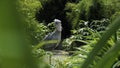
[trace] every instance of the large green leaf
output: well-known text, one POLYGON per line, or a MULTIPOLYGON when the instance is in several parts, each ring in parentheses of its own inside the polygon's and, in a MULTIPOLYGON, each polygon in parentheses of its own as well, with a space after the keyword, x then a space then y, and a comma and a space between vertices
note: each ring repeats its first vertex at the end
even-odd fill
POLYGON ((120 51, 120 41, 118 41, 115 46, 112 47, 103 57, 97 64, 98 65, 95 65, 96 68, 100 68, 102 65, 102 68, 111 68, 113 64, 116 60, 115 60, 120 54, 119 55, 120 51))
POLYGON ((0 68, 37 68, 37 65, 35 65, 35 62, 34 62, 32 57, 31 56, 30 47, 26 44, 25 40, 25 36, 23 31, 24 31, 22 24, 23 26, 23 24, 20 18, 19 13, 17 13, 16 6, 15 4, 17 0, 0 0, 0 68))
MULTIPOLYGON (((95 58, 95 57, 100 50, 101 49, 102 49, 110 37, 119 29, 120 25, 120 17, 119 17, 111 24, 110 25, 107 29, 106 31, 96 45, 89 55, 85 62, 82 66, 82 68, 89 68, 90 66, 93 62, 95 58)), ((95 68, 96 68, 96 67, 95 66, 95 68)))

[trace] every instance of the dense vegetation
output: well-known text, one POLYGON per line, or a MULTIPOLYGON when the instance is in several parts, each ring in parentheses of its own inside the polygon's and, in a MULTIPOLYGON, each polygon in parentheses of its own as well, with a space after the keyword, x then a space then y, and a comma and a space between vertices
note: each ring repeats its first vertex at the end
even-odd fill
POLYGON ((0 67, 1 68, 119 68, 120 66, 120 28, 119 30, 120 24, 120 1, 118 0, 18 0, 20 1, 15 0, 11 1, 12 2, 7 3, 7 0, 3 0, 5 1, 0 2, 1 6, 0 7, 5 6, 6 6, 6 9, 0 11, 0 33, 2 33, 0 36, 0 43, 0 54, 1 60, 2 58, 4 62, 0 61, 1 66, 0 67), (46 51, 40 48, 43 44, 48 43, 52 43, 50 42, 46 42, 42 41, 46 34, 53 31, 54 30, 54 26, 51 22, 56 18, 61 19, 63 28, 62 35, 62 49, 60 50, 67 52, 67 57, 66 59, 62 61, 52 58, 52 56, 54 56, 53 52, 46 51), (49 62, 44 61, 47 57, 49 61, 49 62), (13 5, 14 2, 17 5, 13 5), (10 25, 6 25, 10 23, 10 25), (12 15, 13 17, 10 16, 12 15))

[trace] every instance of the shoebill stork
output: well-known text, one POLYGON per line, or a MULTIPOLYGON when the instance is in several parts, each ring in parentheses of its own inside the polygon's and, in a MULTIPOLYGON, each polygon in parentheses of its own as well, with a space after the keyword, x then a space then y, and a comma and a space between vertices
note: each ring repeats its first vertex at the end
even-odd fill
POLYGON ((61 21, 58 19, 54 19, 55 30, 47 35, 46 36, 43 40, 43 41, 47 41, 45 42, 52 40, 56 40, 56 42, 54 43, 47 44, 43 45, 42 49, 47 50, 53 50, 57 47, 58 47, 61 40, 61 34, 62 30, 61 21))

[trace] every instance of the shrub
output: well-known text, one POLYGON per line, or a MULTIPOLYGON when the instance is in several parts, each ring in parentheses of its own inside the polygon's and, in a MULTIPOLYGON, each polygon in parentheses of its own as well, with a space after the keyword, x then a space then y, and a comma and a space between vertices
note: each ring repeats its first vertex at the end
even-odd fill
POLYGON ((30 44, 31 45, 35 45, 39 43, 39 40, 40 42, 48 31, 48 29, 45 25, 44 27, 44 24, 40 23, 35 19, 35 16, 36 12, 40 9, 38 8, 42 8, 41 2, 38 0, 20 0, 19 3, 19 9, 18 9, 22 16, 25 20, 25 24, 26 28, 25 29, 27 33, 27 39, 30 44))

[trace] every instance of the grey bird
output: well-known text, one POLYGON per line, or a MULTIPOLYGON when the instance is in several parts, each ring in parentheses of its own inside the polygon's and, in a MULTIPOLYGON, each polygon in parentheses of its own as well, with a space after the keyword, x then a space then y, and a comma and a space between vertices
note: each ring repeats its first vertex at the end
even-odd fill
POLYGON ((55 30, 51 33, 50 33, 47 35, 46 36, 43 40, 43 41, 47 41, 45 42, 52 40, 56 40, 56 43, 52 43, 43 45, 42 49, 43 48, 45 50, 53 50, 57 47, 58 47, 61 40, 61 34, 62 30, 61 21, 58 19, 54 19, 55 30))

